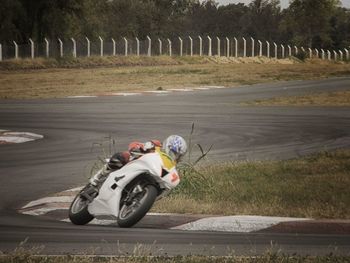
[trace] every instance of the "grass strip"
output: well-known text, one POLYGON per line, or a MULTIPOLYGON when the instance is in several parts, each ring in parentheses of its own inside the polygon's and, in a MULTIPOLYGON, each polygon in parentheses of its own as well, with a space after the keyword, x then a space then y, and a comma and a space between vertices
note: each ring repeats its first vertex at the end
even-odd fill
POLYGON ((324 152, 297 159, 277 161, 244 161, 221 163, 200 167, 196 170, 187 169, 183 173, 182 180, 180 184, 170 196, 157 202, 152 211, 174 213, 190 213, 220 215, 253 215, 276 216, 339 219, 350 219, 350 213, 350 150, 339 150, 332 152, 324 152))
POLYGON ((266 253, 261 256, 249 256, 245 257, 239 256, 217 257, 207 256, 179 256, 173 257, 151 256, 138 256, 118 257, 80 256, 36 256, 29 254, 12 254, 0 256, 0 263, 76 263, 133 263, 141 263, 145 262, 152 263, 158 263, 162 262, 167 263, 205 263, 209 262, 224 263, 266 263, 297 263, 301 262, 310 263, 326 263, 335 262, 342 263, 349 262, 350 257, 333 255, 321 256, 301 256, 295 255, 291 256, 278 253, 266 253))
POLYGON ((104 58, 81 58, 77 61, 69 59, 59 65, 69 65, 64 68, 46 66, 47 61, 42 59, 35 62, 29 61, 0 62, 0 98, 7 99, 46 98, 52 98, 82 95, 106 95, 118 92, 129 92, 150 90, 206 86, 225 86, 229 87, 267 82, 306 79, 317 79, 338 76, 350 75, 350 64, 338 63, 299 63, 292 60, 278 60, 258 58, 237 59, 233 58, 197 57, 126 57, 104 58), (32 69, 33 62, 39 64, 38 69, 32 69), (104 62, 111 60, 110 64, 104 62), (29 66, 24 65, 29 62, 29 66), (16 63, 20 65, 12 65, 16 63))
POLYGON ((350 89, 349 91, 329 92, 324 92, 315 94, 311 94, 302 96, 292 96, 278 97, 265 100, 257 100, 250 102, 242 103, 245 105, 273 106, 350 106, 350 89))

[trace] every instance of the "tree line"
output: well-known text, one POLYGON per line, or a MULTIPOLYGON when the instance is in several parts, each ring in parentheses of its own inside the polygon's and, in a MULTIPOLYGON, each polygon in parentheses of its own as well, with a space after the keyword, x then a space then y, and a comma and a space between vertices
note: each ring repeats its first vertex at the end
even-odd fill
POLYGON ((241 3, 236 4, 220 5, 213 0, 200 1, 196 0, 34 0, 0 0, 0 43, 10 43, 14 40, 20 43, 27 43, 30 37, 35 41, 42 41, 45 37, 53 40, 58 38, 67 39, 71 37, 82 39, 86 36, 92 39, 97 39, 99 35, 104 38, 116 37, 138 37, 143 40, 148 35, 152 37, 169 37, 206 35, 224 37, 237 37, 248 36, 265 41, 270 41, 314 48, 327 48, 338 49, 350 46, 350 10, 342 7, 339 0, 291 0, 288 8, 281 10, 280 0, 254 0, 248 5, 241 3))

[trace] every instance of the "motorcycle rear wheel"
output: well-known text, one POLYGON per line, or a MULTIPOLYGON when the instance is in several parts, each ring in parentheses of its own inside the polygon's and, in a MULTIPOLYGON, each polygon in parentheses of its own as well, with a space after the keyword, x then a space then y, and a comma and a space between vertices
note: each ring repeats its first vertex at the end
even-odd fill
POLYGON ((71 204, 69 210, 69 218, 72 223, 76 225, 84 225, 88 223, 95 218, 88 212, 88 205, 89 203, 87 199, 83 197, 79 193, 75 198, 71 204))
MULTIPOLYGON (((122 200, 117 222, 119 226, 125 228, 130 227, 134 225, 143 218, 146 214, 151 208, 156 199, 158 194, 158 189, 153 185, 149 184, 142 187, 142 192, 141 192, 135 196, 134 200, 129 204, 123 200, 122 200)), ((130 192, 134 191, 134 189, 139 185, 135 185, 130 192)))

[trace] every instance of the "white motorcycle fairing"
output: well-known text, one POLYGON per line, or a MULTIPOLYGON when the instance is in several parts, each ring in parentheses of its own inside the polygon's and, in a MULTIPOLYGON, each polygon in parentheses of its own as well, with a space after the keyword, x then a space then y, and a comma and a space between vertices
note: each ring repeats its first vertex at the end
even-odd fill
POLYGON ((98 195, 88 206, 89 213, 94 216, 105 215, 110 215, 117 218, 119 213, 122 194, 124 188, 134 179, 138 176, 146 173, 152 176, 162 189, 170 190, 177 186, 179 182, 179 178, 175 167, 165 176, 162 177, 163 162, 158 152, 146 154, 136 160, 132 161, 119 170, 111 173, 101 187, 98 195))

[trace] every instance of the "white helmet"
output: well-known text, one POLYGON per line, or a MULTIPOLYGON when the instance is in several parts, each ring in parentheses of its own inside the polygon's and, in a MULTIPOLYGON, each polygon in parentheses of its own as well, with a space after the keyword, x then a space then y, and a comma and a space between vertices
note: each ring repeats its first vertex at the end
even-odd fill
POLYGON ((179 161, 182 156, 186 154, 187 150, 187 144, 185 140, 180 136, 176 135, 172 135, 165 139, 162 146, 163 151, 170 156, 173 160, 178 161, 179 161))

